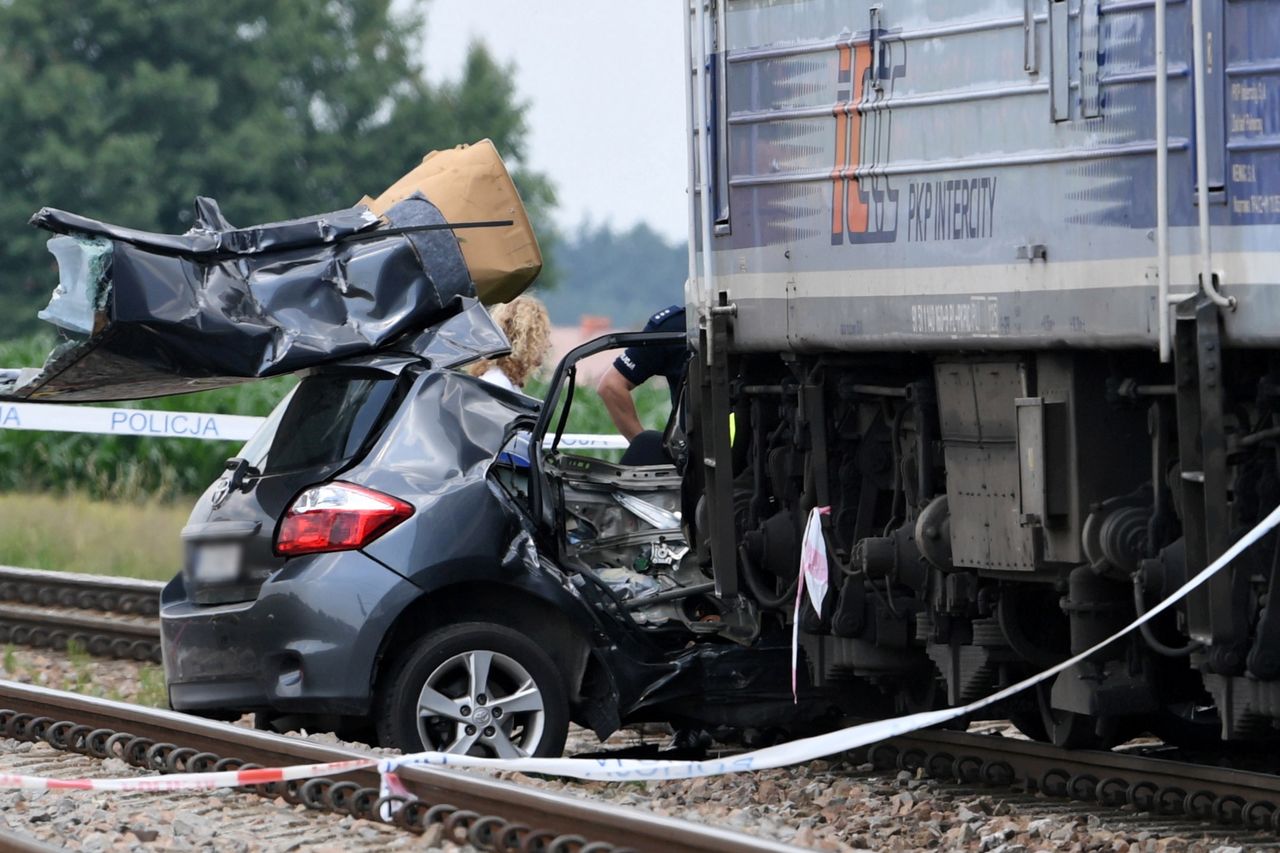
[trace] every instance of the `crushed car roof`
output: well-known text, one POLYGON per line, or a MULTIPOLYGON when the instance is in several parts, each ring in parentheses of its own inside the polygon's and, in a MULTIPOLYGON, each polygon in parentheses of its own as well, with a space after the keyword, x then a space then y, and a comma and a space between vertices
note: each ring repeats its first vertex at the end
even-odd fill
POLYGON ((47 308, 38 315, 58 327, 64 339, 40 368, 0 369, 0 399, 84 401, 124 400, 183 393, 287 373, 391 348, 418 353, 425 348, 478 356, 507 348, 501 333, 476 332, 477 323, 461 324, 470 331, 433 335, 432 326, 462 311, 457 300, 486 294, 505 299, 524 289, 538 273, 542 261, 517 192, 488 140, 474 146, 433 153, 380 197, 344 210, 244 228, 233 228, 212 198, 196 198, 194 228, 182 235, 149 233, 46 207, 32 217, 31 224, 59 234, 48 242, 58 264, 60 281, 47 308), (455 232, 494 233, 465 250, 455 232))

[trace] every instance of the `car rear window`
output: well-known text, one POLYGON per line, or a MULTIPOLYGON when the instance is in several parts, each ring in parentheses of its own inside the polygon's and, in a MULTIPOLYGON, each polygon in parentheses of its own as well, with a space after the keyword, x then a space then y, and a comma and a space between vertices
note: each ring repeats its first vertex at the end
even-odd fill
POLYGON ((396 385, 396 378, 385 374, 343 372, 317 374, 304 378, 271 419, 278 420, 265 457, 256 467, 265 475, 339 464, 352 459, 375 427, 396 385))

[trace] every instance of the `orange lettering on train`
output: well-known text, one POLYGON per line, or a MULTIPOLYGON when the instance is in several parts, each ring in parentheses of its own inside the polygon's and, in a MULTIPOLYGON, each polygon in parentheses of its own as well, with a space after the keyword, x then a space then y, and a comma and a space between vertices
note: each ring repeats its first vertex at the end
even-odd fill
MULTIPOLYGON (((853 71, 853 96, 847 107, 850 129, 849 133, 851 150, 846 174, 851 174, 860 164, 862 136, 862 115, 857 106, 863 101, 866 80, 869 73, 871 58, 871 44, 862 44, 857 46, 853 71)), ((869 215, 868 204, 860 198, 858 180, 852 177, 846 181, 848 230, 851 233, 865 233, 868 227, 869 215)))
POLYGON ((860 163, 862 117, 857 107, 864 95, 866 77, 870 67, 871 52, 869 43, 854 46, 844 45, 838 46, 838 85, 833 113, 835 118, 835 162, 832 174, 832 244, 842 243, 846 230, 850 233, 866 233, 869 219, 868 205, 859 196, 857 179, 850 176, 860 163))
POLYGON ((846 104, 851 94, 851 88, 846 88, 851 82, 851 48, 847 44, 838 47, 839 54, 837 99, 833 111, 835 119, 835 164, 831 176, 833 181, 832 198, 832 244, 842 243, 844 227, 843 205, 845 194, 842 177, 848 156, 848 133, 846 104))

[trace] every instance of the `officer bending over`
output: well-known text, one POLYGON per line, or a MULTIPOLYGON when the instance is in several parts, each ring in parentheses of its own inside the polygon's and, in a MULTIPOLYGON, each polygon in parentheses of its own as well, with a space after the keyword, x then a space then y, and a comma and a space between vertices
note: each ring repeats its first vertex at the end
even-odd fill
MULTIPOLYGON (((666 346, 631 347, 625 350, 599 380, 597 389, 616 428, 632 444, 622 459, 622 464, 662 464, 669 461, 661 447, 661 432, 643 429, 632 396, 634 388, 654 376, 662 375, 668 383, 673 408, 687 368, 688 350, 685 344, 673 344, 666 346)), ((649 317, 643 332, 682 332, 686 330, 685 307, 672 304, 649 317)))

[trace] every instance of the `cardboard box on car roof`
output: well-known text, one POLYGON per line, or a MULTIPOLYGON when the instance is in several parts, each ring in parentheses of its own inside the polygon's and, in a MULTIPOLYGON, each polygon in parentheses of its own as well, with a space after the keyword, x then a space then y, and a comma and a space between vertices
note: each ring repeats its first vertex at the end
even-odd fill
POLYGON ((487 304, 508 301, 523 292, 539 273, 542 266, 540 250, 520 196, 503 162, 491 140, 485 139, 474 144, 428 153, 420 164, 375 198, 361 200, 376 214, 381 215, 398 202, 419 191, 439 209, 449 223, 501 220, 511 220, 513 225, 483 228, 460 229, 454 232, 480 299, 487 304))

